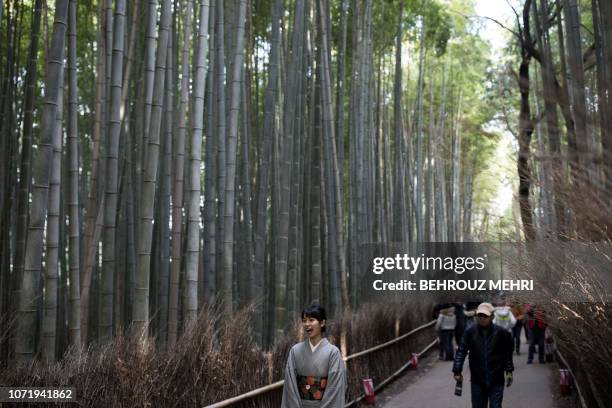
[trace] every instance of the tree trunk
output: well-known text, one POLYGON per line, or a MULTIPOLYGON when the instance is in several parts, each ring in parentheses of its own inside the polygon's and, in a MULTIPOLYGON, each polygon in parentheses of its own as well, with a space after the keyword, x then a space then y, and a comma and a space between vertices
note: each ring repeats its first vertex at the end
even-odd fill
POLYGON ((38 156, 33 170, 32 201, 28 231, 26 242, 24 270, 19 301, 17 325, 17 338, 15 348, 15 358, 22 361, 31 360, 34 356, 36 345, 35 336, 37 320, 37 310, 36 303, 38 298, 41 294, 38 290, 38 282, 41 272, 43 245, 43 235, 48 203, 48 193, 53 151, 53 141, 56 136, 56 128, 57 102, 60 95, 60 82, 63 66, 63 62, 68 5, 68 0, 56 0, 53 36, 47 66, 47 71, 45 85, 45 98, 40 137, 38 145, 38 156))
POLYGON ((187 243, 185 263, 185 271, 186 275, 184 293, 183 315, 185 328, 196 319, 198 307, 197 287, 198 283, 198 264, 200 228, 200 171, 204 108, 204 100, 207 68, 206 63, 206 57, 208 50, 207 38, 209 17, 209 0, 199 0, 200 13, 196 59, 195 63, 193 124, 189 162, 189 181, 188 185, 189 203, 187 227, 187 243))
POLYGON ((103 258, 102 263, 101 298, 99 337, 100 341, 107 342, 111 340, 113 332, 113 313, 114 275, 117 268, 116 259, 116 230, 119 177, 119 151, 121 127, 121 105, 122 83, 124 51, 125 19, 125 0, 117 0, 113 25, 114 26, 112 60, 110 107, 107 160, 104 217, 104 225, 102 247, 103 258))
MULTIPOLYGON (((215 75, 217 80, 216 85, 216 102, 217 112, 216 116, 217 148, 217 210, 216 235, 215 240, 217 253, 215 254, 217 266, 215 270, 217 286, 217 293, 224 294, 225 283, 223 281, 223 276, 224 266, 222 257, 224 249, 224 218, 226 191, 226 147, 227 143, 226 138, 226 77, 225 72, 226 68, 225 53, 225 29, 224 24, 225 20, 223 0, 216 0, 216 56, 216 70, 215 75)), ((234 283, 230 281, 227 284, 228 289, 234 283)), ((223 294, 219 300, 223 300, 223 294)))
POLYGON ((69 200, 68 204, 69 210, 69 277, 70 281, 69 314, 69 322, 68 327, 70 344, 74 347, 80 347, 81 343, 80 287, 80 223, 79 200, 79 161, 78 130, 78 98, 77 65, 77 0, 70 0, 69 8, 68 45, 69 95, 68 149, 69 167, 69 200))
POLYGON ((232 314, 234 300, 233 296, 234 228, 235 189, 236 169, 238 122, 241 98, 241 86, 244 55, 244 35, 247 0, 241 0, 239 5, 238 18, 236 29, 236 46, 233 58, 233 70, 230 85, 231 89, 230 98, 229 124, 227 146, 225 197, 223 248, 223 299, 224 311, 228 316, 232 314))
POLYGON ((159 261, 157 292, 157 306, 156 310, 158 323, 156 337, 161 348, 165 348, 167 344, 168 330, 168 309, 170 266, 170 212, 172 165, 172 141, 174 126, 174 94, 176 86, 174 68, 175 63, 174 52, 176 33, 176 22, 174 17, 168 47, 164 109, 162 150, 163 158, 160 164, 160 179, 158 211, 159 217, 159 252, 158 257, 159 261))
POLYGON ((25 94, 23 126, 22 146, 19 171, 18 216, 16 230, 16 235, 14 264, 14 286, 16 298, 18 299, 25 261, 24 256, 28 223, 29 199, 32 177, 32 156, 34 112, 35 107, 37 76, 37 67, 41 13, 44 0, 37 0, 34 6, 32 19, 31 36, 25 82, 25 94))
POLYGON ((300 95, 299 88, 302 58, 303 31, 303 15, 300 11, 295 16, 290 59, 287 77, 287 94, 283 114, 283 121, 284 137, 281 143, 280 189, 281 193, 280 207, 278 221, 279 228, 277 232, 275 273, 277 285, 275 298, 276 302, 275 323, 277 338, 284 332, 289 318, 296 316, 287 316, 286 311, 290 312, 295 309, 295 293, 289 297, 290 291, 295 288, 295 274, 291 275, 291 270, 288 266, 290 248, 289 231, 291 203, 298 193, 297 189, 291 187, 292 173, 292 163, 299 141, 299 130, 295 119, 300 113, 297 109, 300 95))
MULTIPOLYGON (((274 136, 277 131, 275 121, 275 113, 278 97, 278 80, 280 45, 280 17, 282 13, 282 2, 277 0, 273 3, 272 22, 268 83, 266 87, 264 99, 264 120, 263 137, 257 183, 255 230, 254 286, 252 290, 254 294, 263 294, 263 289, 265 285, 264 269, 266 246, 266 237, 268 205, 270 165, 274 136)), ((260 344, 263 339, 263 321, 260 306, 257 306, 255 311, 254 334, 256 339, 260 344)), ((303 14, 304 6, 304 0, 296 0, 296 15, 303 14)))
POLYGON ((325 20, 325 9, 323 0, 318 0, 322 31, 321 34, 322 39, 321 42, 322 48, 320 73, 322 77, 322 108, 323 114, 324 132, 326 136, 326 149, 327 155, 326 159, 329 163, 331 172, 330 182, 332 183, 332 188, 334 195, 334 202, 329 204, 335 207, 336 240, 338 269, 338 274, 340 278, 342 306, 344 310, 348 310, 349 306, 348 291, 346 279, 346 264, 343 234, 343 219, 342 198, 340 188, 340 179, 339 166, 337 158, 336 140, 334 136, 334 127, 330 70, 330 64, 328 59, 327 40, 327 32, 325 20))
POLYGON ((393 234, 392 239, 397 242, 407 242, 408 225, 405 208, 405 184, 403 174, 404 165, 403 154, 403 121, 401 103, 402 81, 402 42, 403 28, 402 30, 404 0, 401 0, 398 21, 398 25, 396 39, 395 64, 394 93, 394 117, 395 169, 394 176, 395 180, 393 214, 393 234))
POLYGON ((141 166, 143 169, 146 165, 149 131, 148 131, 151 121, 152 104, 153 98, 156 70, 155 60, 156 60, 155 50, 156 40, 157 14, 158 0, 148 0, 149 5, 147 19, 147 27, 145 41, 146 48, 145 49, 145 101, 144 124, 144 131, 141 156, 141 166))
POLYGON ((461 120, 461 116, 462 94, 460 90, 457 103, 457 114, 453 131, 452 162, 451 198, 452 196, 450 227, 451 225, 450 241, 458 242, 462 241, 461 216, 460 184, 462 165, 461 167, 462 152, 461 141, 462 143, 461 120))
POLYGON ((424 166, 423 125, 423 101, 425 66, 425 19, 421 18, 419 53, 419 62, 418 85, 416 108, 416 130, 417 134, 416 151, 416 180, 415 209, 417 236, 417 242, 424 242, 425 238, 425 231, 424 226, 425 222, 423 214, 423 192, 424 176, 423 172, 424 166))
MULTIPOLYGON (((99 192, 98 173, 102 166, 99 158, 105 144, 105 126, 103 122, 104 109, 106 96, 105 91, 106 70, 111 68, 105 66, 105 44, 103 40, 103 23, 99 23, 97 41, 99 45, 96 55, 96 74, 94 104, 94 125, 92 138, 90 182, 86 210, 86 216, 82 247, 81 263, 83 267, 80 281, 81 287, 81 330, 83 343, 87 343, 88 337, 90 288, 94 265, 94 257, 98 250, 98 244, 103 213, 103 204, 98 202, 99 192)), ((102 10, 102 2, 99 9, 102 10)), ((105 197, 102 196, 102 203, 105 197)))
POLYGON ((148 334, 149 314, 149 285, 153 228, 155 192, 159 161, 160 133, 165 80, 166 59, 167 55, 170 25, 172 16, 171 11, 171 0, 164 0, 162 4, 162 11, 159 32, 159 39, 156 58, 156 66, 151 121, 148 132, 148 148, 146 166, 143 177, 142 186, 142 196, 140 204, 140 224, 138 238, 138 269, 136 275, 133 318, 133 329, 135 333, 146 338, 148 334))
POLYGON ((245 263, 244 279, 238 282, 244 289, 244 297, 241 307, 247 306, 247 302, 252 302, 254 295, 252 291, 254 284, 253 280, 254 278, 253 259, 254 255, 253 249, 252 212, 250 162, 249 148, 250 134, 249 122, 250 112, 247 97, 248 94, 245 77, 245 70, 243 70, 242 93, 244 96, 242 99, 242 105, 243 113, 242 117, 241 160, 241 174, 242 184, 241 205, 244 218, 241 232, 244 248, 243 256, 245 263))
POLYGON ((61 165, 63 130, 63 111, 64 69, 59 74, 59 91, 57 104, 55 133, 52 144, 53 150, 51 172, 49 180, 49 190, 47 218, 46 245, 46 254, 44 274, 44 310, 42 318, 41 351, 43 362, 54 362, 56 358, 57 330, 59 274, 60 216, 61 165))
POLYGON ((563 0, 563 7, 567 46, 568 64, 569 68, 568 77, 568 84, 570 91, 571 103, 576 135, 576 152, 578 171, 574 175, 578 182, 589 184, 589 178, 587 172, 589 164, 589 160, 587 160, 587 116, 585 90, 585 82, 580 29, 580 17, 577 0, 563 0))
MULTIPOLYGON (((530 148, 531 138, 534 128, 529 99, 530 88, 529 65, 531 61, 532 55, 525 45, 532 42, 528 34, 526 38, 522 39, 521 49, 522 53, 521 63, 519 69, 520 108, 519 117, 519 148, 517 162, 517 170, 519 178, 518 196, 518 200, 525 241, 531 241, 535 239, 535 230, 534 230, 532 209, 530 201, 531 171, 529 164, 530 148)), ((530 0, 524 4, 523 17, 523 29, 528 32, 529 28, 529 18, 531 10, 530 0)))
POLYGON ((602 160, 604 168, 604 180, 606 205, 612 206, 612 5, 609 1, 601 0, 593 0, 593 12, 595 17, 598 5, 599 16, 598 33, 600 30, 600 58, 601 62, 598 63, 598 78, 601 77, 601 83, 599 87, 598 100, 601 100, 601 112, 602 156, 602 160))
POLYGON ((548 180, 552 183, 552 190, 550 193, 550 199, 554 202, 553 211, 550 215, 551 219, 551 227, 554 233, 559 237, 563 235, 565 230, 564 225, 564 208, 562 195, 560 186, 563 182, 561 160, 561 149, 560 136, 557 111, 555 97, 555 80, 553 68, 553 62, 547 23, 548 14, 547 1, 541 1, 539 15, 537 9, 534 15, 534 20, 539 41, 539 46, 542 54, 541 69, 542 82, 543 86, 544 106, 546 121, 546 128, 550 158, 550 171, 548 180), (542 21, 546 22, 544 26, 540 27, 542 21))
POLYGON ((183 232, 182 234, 183 218, 184 188, 185 150, 186 130, 187 126, 186 122, 189 103, 189 84, 190 72, 189 59, 191 40, 191 33, 193 6, 193 0, 187 0, 184 21, 184 41, 182 50, 180 104, 178 118, 179 122, 178 127, 179 131, 174 141, 173 151, 174 159, 174 178, 172 196, 172 234, 171 251, 172 257, 168 313, 168 345, 170 349, 176 344, 178 328, 179 285, 180 279, 183 232))

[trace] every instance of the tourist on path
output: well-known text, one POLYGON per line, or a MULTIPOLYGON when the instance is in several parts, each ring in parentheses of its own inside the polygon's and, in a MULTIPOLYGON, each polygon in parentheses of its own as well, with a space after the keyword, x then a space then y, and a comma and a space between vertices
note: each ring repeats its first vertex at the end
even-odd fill
POLYGON ((511 311, 510 307, 506 306, 503 304, 495 308, 494 315, 493 324, 497 325, 505 329, 511 333, 516 324, 516 319, 511 311))
POLYGON ((532 364, 536 345, 538 346, 538 352, 539 362, 543 364, 545 363, 545 336, 546 324, 544 311, 536 305, 531 305, 526 312, 527 318, 527 326, 529 329, 529 347, 527 364, 532 364))
MULTIPOLYGON (((453 361, 454 354, 453 339, 455 332, 456 322, 455 309, 453 306, 440 311, 436 322, 435 329, 439 336, 439 341, 440 349, 443 350, 444 360, 453 361)), ((442 359, 442 355, 440 355, 440 359, 442 359)))
POLYGON ((471 377, 471 386, 472 408, 501 408, 503 399, 504 381, 508 387, 512 384, 513 379, 512 375, 514 368, 512 359, 513 351, 513 342, 510 333, 506 330, 492 323, 494 311, 494 307, 489 303, 481 303, 476 310, 477 324, 470 326, 464 334, 454 359, 453 371, 454 379, 459 382, 463 381, 462 373, 464 361, 468 354, 471 377))
POLYGON ((523 325, 525 317, 522 304, 515 302, 511 305, 511 310, 516 319, 516 323, 512 331, 515 344, 515 350, 517 355, 521 354, 520 353, 520 342, 521 342, 520 338, 523 325))

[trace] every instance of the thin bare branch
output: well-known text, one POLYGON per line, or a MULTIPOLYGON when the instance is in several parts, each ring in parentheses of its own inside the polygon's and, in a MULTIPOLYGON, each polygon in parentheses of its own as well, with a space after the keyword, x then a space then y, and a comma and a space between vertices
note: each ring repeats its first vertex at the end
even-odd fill
POLYGON ((450 11, 463 17, 467 19, 475 19, 473 18, 485 19, 489 20, 495 23, 505 30, 509 32, 519 39, 521 38, 518 32, 510 28, 499 21, 491 17, 486 16, 468 15, 462 13, 456 10, 454 10, 450 9, 450 11))

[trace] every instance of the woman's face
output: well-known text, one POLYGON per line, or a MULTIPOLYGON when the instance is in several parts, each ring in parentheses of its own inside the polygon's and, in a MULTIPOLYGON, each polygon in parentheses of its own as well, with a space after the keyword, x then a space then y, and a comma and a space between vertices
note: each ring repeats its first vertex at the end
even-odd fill
POLYGON ((325 325, 325 320, 320 321, 313 317, 306 316, 302 319, 302 323, 304 330, 309 338, 309 339, 313 339, 317 338, 321 336, 322 329, 325 325))

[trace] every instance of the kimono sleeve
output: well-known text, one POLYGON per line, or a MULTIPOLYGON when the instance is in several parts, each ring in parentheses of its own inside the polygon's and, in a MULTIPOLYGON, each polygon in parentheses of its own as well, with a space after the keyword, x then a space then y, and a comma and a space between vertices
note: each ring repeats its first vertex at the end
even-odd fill
POLYGON ((301 400, 297 386, 296 369, 293 347, 289 353, 285 370, 284 377, 283 394, 282 399, 281 408, 292 408, 301 407, 301 400))
POLYGON ((346 384, 346 368, 340 351, 334 347, 334 351, 331 353, 330 357, 328 373, 328 382, 322 401, 321 408, 343 408, 345 404, 346 384))

